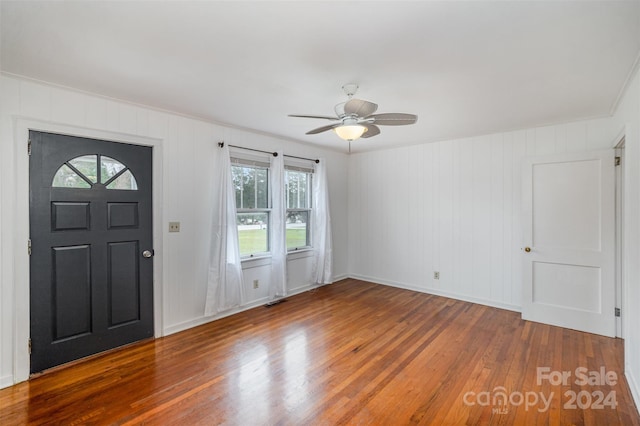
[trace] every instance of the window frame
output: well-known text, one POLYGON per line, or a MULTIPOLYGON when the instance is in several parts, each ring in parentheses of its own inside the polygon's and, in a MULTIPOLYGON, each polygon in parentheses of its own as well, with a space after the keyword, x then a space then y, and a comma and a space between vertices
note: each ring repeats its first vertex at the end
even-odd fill
MULTIPOLYGON (((271 214, 272 209, 271 198, 271 173, 269 163, 263 159, 250 159, 243 156, 239 156, 232 154, 231 159, 232 174, 234 167, 252 168, 266 171, 266 201, 267 207, 263 207, 245 208, 236 206, 236 226, 240 226, 238 218, 242 214, 259 214, 263 213, 267 215, 266 226, 266 251, 258 251, 250 253, 242 253, 240 238, 240 230, 238 227, 238 244, 240 251, 241 261, 266 257, 271 256, 271 223, 272 219, 271 214)), ((237 191, 234 183, 234 195, 237 201, 237 191)), ((257 187, 254 189, 257 191, 257 187)))
POLYGON ((67 160, 57 169, 53 176, 51 186, 53 188, 80 189, 86 189, 90 190, 96 187, 96 185, 102 186, 109 190, 138 191, 137 181, 134 174, 130 168, 117 159, 110 156, 99 153, 90 153, 77 156, 67 160), (64 177, 63 171, 70 177, 77 176, 77 183, 83 183, 83 185, 72 185, 60 184, 56 181, 64 177), (103 174, 103 168, 108 168, 103 161, 104 158, 111 161, 112 166, 122 166, 112 174, 103 174), (112 186, 124 176, 130 176, 130 187, 118 187, 112 186), (95 174, 85 171, 84 167, 80 167, 80 162, 87 163, 91 167, 92 161, 96 167, 95 174))
POLYGON ((286 221, 289 214, 299 212, 307 212, 306 233, 306 244, 302 246, 289 247, 287 243, 287 253, 289 254, 313 249, 312 221, 313 207, 313 183, 314 171, 312 168, 299 166, 285 163, 285 180, 284 185, 285 203, 286 207, 285 212, 285 229, 287 225, 286 221), (289 208, 289 187, 288 172, 306 173, 307 177, 306 191, 307 195, 307 208, 289 208))

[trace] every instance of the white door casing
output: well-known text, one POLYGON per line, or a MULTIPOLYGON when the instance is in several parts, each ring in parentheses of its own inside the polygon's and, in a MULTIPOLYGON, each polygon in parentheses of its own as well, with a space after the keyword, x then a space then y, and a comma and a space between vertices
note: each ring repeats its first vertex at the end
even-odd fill
POLYGON ((615 182, 614 150, 583 152, 526 158, 523 169, 523 308, 522 315, 524 319, 612 337, 615 333, 615 182))
MULTIPOLYGON (((617 308, 622 308, 623 304, 624 274, 624 193, 624 174, 625 160, 624 137, 621 142, 615 148, 616 161, 615 176, 616 181, 615 184, 615 242, 616 246, 615 265, 616 275, 615 282, 616 286, 615 291, 615 304, 617 308)), ((624 331, 621 316, 616 316, 616 337, 623 338, 624 331)))
MULTIPOLYGON (((153 229, 154 248, 157 253, 163 253, 163 216, 162 212, 163 198, 163 140, 149 137, 99 130, 20 117, 14 117, 14 159, 16 171, 15 199, 13 208, 15 233, 13 241, 14 265, 14 325, 13 382, 17 383, 29 379, 30 357, 28 348, 30 326, 29 295, 29 257, 24 243, 29 239, 29 215, 23 213, 29 211, 29 159, 26 148, 29 137, 29 130, 63 134, 148 146, 153 146, 153 214, 154 220, 153 229)), ((166 311, 166 299, 162 297, 166 292, 166 284, 163 280, 163 255, 157 255, 154 262, 154 314, 155 336, 160 338, 164 333, 163 312, 166 311)))

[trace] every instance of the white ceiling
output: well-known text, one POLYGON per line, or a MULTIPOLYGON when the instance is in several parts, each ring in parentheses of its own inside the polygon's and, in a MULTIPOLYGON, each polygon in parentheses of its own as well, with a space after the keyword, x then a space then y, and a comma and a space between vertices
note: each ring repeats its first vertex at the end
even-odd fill
POLYGON ((347 151, 347 144, 331 132, 307 137, 306 131, 329 123, 322 120, 290 118, 286 114, 333 114, 334 105, 347 99, 340 86, 353 81, 361 86, 357 97, 379 103, 379 112, 408 112, 420 116, 415 126, 383 127, 381 135, 353 142, 352 149, 356 151, 450 139, 610 115, 640 52, 640 1, 448 2, 411 1, 237 2, 192 1, 170 2, 91 1, 79 2, 17 2, 1 0, 1 67, 3 71, 223 123, 347 151))

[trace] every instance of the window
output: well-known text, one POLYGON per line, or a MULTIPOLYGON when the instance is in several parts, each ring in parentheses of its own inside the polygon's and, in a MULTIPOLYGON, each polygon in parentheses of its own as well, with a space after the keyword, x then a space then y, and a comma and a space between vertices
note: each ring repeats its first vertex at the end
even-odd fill
POLYGON ((311 246, 310 235, 311 203, 311 189, 312 171, 306 169, 290 167, 285 167, 285 183, 286 205, 287 209, 286 218, 286 231, 287 249, 290 251, 311 246))
POLYGON ((109 157, 97 154, 76 157, 66 162, 59 168, 54 176, 52 184, 53 187, 72 188, 83 188, 87 189, 92 187, 97 183, 103 184, 107 189, 126 190, 138 190, 137 183, 132 173, 125 165, 114 159, 109 157))
POLYGON ((236 199, 236 220, 238 228, 240 255, 244 257, 251 257, 255 255, 268 253, 270 249, 269 240, 270 211, 269 206, 269 174, 268 163, 244 162, 244 160, 232 159, 232 173, 236 199))

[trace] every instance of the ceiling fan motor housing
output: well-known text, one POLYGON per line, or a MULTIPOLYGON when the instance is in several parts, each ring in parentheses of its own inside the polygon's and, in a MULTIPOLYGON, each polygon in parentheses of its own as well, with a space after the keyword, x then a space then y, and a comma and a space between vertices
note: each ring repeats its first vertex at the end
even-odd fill
POLYGON ((353 98, 358 89, 358 84, 350 83, 344 85, 342 88, 349 98, 346 102, 340 103, 335 106, 336 117, 312 115, 289 115, 293 117, 326 119, 338 122, 311 130, 306 134, 317 134, 330 130, 334 130, 336 134, 345 140, 351 141, 362 137, 366 138, 381 134, 378 125, 401 125, 414 124, 417 120, 417 116, 412 114, 394 113, 374 114, 379 106, 375 103, 359 99, 353 98))

